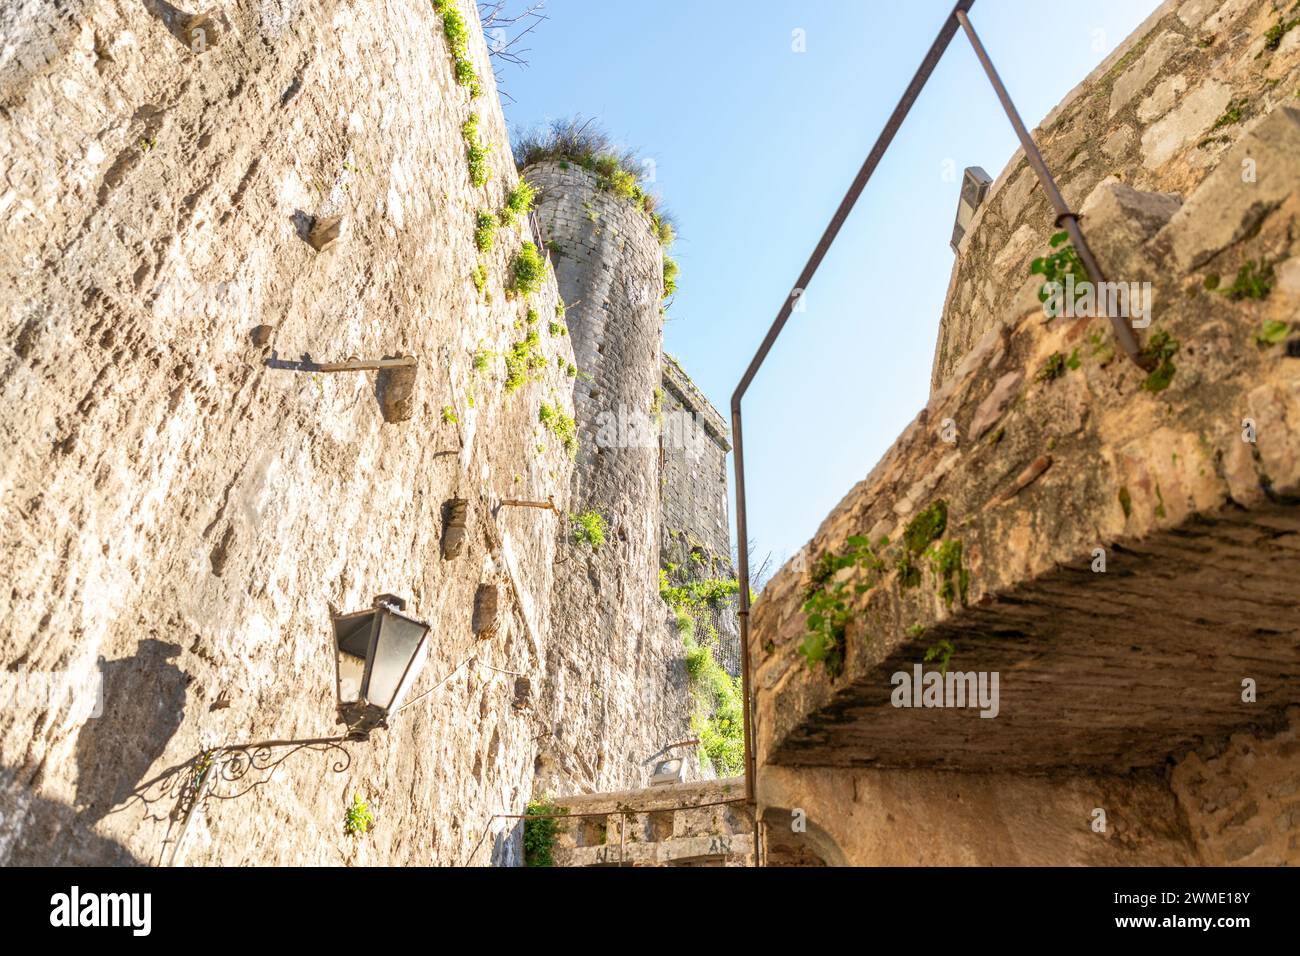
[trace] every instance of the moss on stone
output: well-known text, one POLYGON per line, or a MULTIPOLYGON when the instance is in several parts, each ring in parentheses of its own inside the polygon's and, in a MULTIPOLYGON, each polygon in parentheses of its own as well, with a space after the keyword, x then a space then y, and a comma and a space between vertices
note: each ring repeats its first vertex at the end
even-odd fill
POLYGON ((945 500, 939 499, 912 518, 904 530, 904 542, 908 550, 915 555, 920 555, 931 542, 941 537, 946 529, 948 520, 948 507, 945 500))
POLYGON ((969 576, 962 564, 962 542, 958 539, 950 539, 935 546, 930 554, 932 567, 938 580, 937 593, 950 607, 955 598, 960 598, 962 604, 966 604, 969 580, 969 576))
POLYGON ((899 583, 901 588, 910 589, 918 587, 921 582, 921 572, 912 559, 912 553, 905 550, 900 556, 896 566, 899 573, 899 583))
POLYGON ((1172 359, 1179 349, 1179 342, 1171 337, 1167 331, 1162 330, 1153 334, 1141 353, 1142 364, 1151 370, 1141 387, 1154 394, 1166 389, 1171 382, 1176 370, 1172 359))

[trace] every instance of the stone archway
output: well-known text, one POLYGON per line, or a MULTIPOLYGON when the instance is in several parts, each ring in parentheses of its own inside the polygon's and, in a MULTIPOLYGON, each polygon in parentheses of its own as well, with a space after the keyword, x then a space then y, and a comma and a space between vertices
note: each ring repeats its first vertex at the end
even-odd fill
POLYGON ((760 811, 759 823, 762 840, 764 865, 771 867, 838 867, 850 865, 841 848, 826 830, 806 818, 800 820, 800 831, 791 826, 797 815, 788 807, 766 806, 760 811))

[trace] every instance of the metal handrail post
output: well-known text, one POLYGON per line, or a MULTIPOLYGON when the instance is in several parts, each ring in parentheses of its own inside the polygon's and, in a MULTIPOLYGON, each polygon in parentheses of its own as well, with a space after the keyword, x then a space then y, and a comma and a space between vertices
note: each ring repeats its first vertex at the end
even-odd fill
MULTIPOLYGON (((1077 214, 1071 211, 1061 194, 1034 141, 1024 124, 989 56, 972 25, 966 11, 958 9, 955 13, 996 93, 1000 102, 1018 137, 1029 163, 1057 214, 1055 224, 1066 230, 1092 282, 1099 284, 1105 281, 1103 273, 1084 237, 1079 225, 1077 214)), ((1144 363, 1138 343, 1126 317, 1110 314, 1109 319, 1119 343, 1127 356, 1142 368, 1144 363)))

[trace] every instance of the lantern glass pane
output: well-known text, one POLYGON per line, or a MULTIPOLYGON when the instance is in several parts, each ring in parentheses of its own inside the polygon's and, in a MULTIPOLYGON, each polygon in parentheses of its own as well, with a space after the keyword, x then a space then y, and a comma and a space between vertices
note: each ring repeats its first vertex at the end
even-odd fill
POLYGON ((423 624, 383 610, 379 615, 380 629, 369 680, 367 700, 388 712, 392 709, 408 667, 416 656, 428 627, 423 624))
POLYGON ((428 640, 421 640, 416 656, 407 672, 406 676, 394 697, 390 707, 395 710, 400 707, 405 700, 418 675, 423 667, 427 658, 428 640))
POLYGON ((359 701, 364 674, 366 658, 371 638, 372 628, 375 618, 372 611, 336 619, 334 623, 338 656, 338 693, 340 703, 351 703, 359 701))

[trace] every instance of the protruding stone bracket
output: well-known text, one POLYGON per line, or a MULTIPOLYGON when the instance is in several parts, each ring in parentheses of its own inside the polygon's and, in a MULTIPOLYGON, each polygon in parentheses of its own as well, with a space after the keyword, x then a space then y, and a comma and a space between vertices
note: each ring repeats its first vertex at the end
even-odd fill
POLYGON ((340 215, 316 218, 313 222, 305 237, 308 244, 312 246, 317 252, 324 252, 330 249, 343 237, 345 224, 344 217, 340 215))
POLYGON ((483 583, 476 590, 472 626, 476 638, 480 640, 489 640, 495 638, 499 632, 505 604, 502 585, 495 583, 483 583))
POLYGON ((195 55, 200 55, 219 44, 230 27, 226 14, 219 8, 215 7, 207 11, 196 13, 182 19, 180 34, 181 38, 195 55))
POLYGON ((456 498, 449 501, 444 505, 445 527, 442 542, 442 556, 444 560, 452 560, 460 556, 463 552, 467 535, 467 528, 469 504, 468 499, 456 498))

